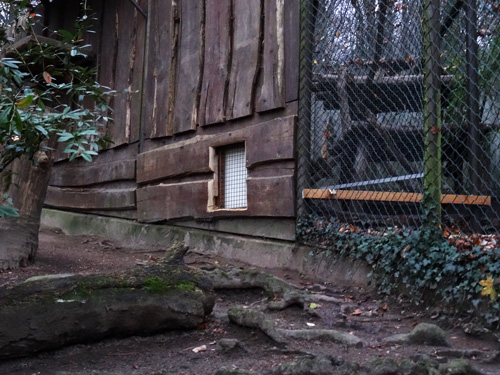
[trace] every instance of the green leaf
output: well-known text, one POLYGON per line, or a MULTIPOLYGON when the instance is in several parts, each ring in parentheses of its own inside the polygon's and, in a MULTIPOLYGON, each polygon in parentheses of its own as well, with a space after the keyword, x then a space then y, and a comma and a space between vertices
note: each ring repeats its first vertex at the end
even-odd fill
POLYGON ((59 29, 57 32, 64 38, 68 40, 66 41, 73 41, 74 37, 74 35, 68 31, 63 29, 59 29))
POLYGON ((37 103, 39 107, 42 111, 45 111, 46 107, 44 102, 42 101, 44 100, 39 99, 37 102, 37 103))
POLYGON ((83 152, 81 155, 83 159, 89 162, 93 161, 92 160, 92 156, 87 152, 83 152))
POLYGON ((70 133, 64 133, 64 134, 60 136, 57 140, 57 142, 65 142, 69 140, 74 138, 74 135, 70 133))
POLYGON ((45 136, 48 137, 48 134, 47 130, 43 127, 39 125, 36 125, 35 128, 36 129, 45 136))
POLYGON ((27 108, 33 102, 34 96, 35 95, 30 94, 26 96, 18 102, 15 104, 19 107, 17 108, 23 109, 27 108))
POLYGON ((19 212, 17 208, 6 206, 0 206, 0 217, 19 217, 19 212))

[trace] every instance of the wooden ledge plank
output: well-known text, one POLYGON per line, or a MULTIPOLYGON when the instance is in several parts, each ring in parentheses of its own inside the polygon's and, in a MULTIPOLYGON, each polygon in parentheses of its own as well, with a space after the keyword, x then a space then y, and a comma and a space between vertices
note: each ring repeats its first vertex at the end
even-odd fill
MULTIPOLYGON (((346 190, 311 189, 304 189, 302 195, 304 199, 325 199, 348 200, 378 201, 385 202, 395 202, 418 203, 422 202, 422 194, 418 193, 396 192, 368 191, 346 190)), ((469 195, 443 194, 441 199, 442 204, 455 204, 478 205, 491 205, 491 196, 469 195)))

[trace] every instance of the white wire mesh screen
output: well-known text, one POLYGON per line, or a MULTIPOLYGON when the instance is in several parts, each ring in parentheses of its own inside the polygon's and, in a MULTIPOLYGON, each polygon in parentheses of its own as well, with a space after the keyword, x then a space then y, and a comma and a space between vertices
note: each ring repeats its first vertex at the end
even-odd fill
POLYGON ((220 177, 223 179, 224 193, 224 197, 221 208, 230 209, 243 208, 247 207, 247 174, 245 148, 244 145, 238 145, 224 148, 223 155, 224 160, 223 165, 223 175, 220 177))

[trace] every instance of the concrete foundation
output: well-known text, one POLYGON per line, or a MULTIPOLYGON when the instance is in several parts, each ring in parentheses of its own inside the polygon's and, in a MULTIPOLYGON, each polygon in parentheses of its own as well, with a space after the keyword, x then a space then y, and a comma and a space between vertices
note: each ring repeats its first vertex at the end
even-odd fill
POLYGON ((169 248, 172 244, 182 242, 198 253, 211 254, 243 262, 253 266, 264 268, 279 268, 301 273, 314 280, 345 284, 368 288, 368 275, 370 271, 366 264, 339 259, 314 248, 300 245, 296 242, 292 241, 266 239, 171 225, 161 225, 143 224, 127 220, 48 209, 44 209, 42 215, 42 225, 61 229, 66 235, 93 235, 105 237, 112 240, 117 240, 129 247, 151 248, 160 250, 169 248))

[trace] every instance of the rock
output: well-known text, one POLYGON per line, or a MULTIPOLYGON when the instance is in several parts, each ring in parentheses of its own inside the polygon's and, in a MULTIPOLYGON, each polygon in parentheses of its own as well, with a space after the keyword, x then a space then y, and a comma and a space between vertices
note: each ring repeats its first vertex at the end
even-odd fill
POLYGON ((0 359, 25 356, 38 351, 52 349, 66 345, 99 340, 114 336, 144 335, 171 329, 192 329, 198 326, 212 310, 215 300, 211 284, 201 275, 183 266, 175 266, 159 262, 147 267, 137 267, 124 273, 112 275, 63 275, 39 278, 11 287, 0 287, 0 359))
POLYGON ((227 352, 232 350, 239 346, 240 346, 240 344, 239 340, 235 339, 222 339, 220 340, 219 340, 218 344, 224 352, 227 352))
POLYGON ((280 365, 270 371, 270 374, 277 375, 326 375, 335 374, 335 368, 333 358, 329 356, 319 356, 315 357, 303 357, 291 362, 280 365))
POLYGON ((496 363, 500 364, 500 352, 498 351, 492 353, 487 361, 489 363, 496 363))
POLYGON ((369 363, 367 367, 371 369, 370 374, 375 375, 390 375, 399 373, 400 366, 393 359, 387 358, 377 358, 369 363))
POLYGON ((445 332, 439 327, 433 324, 419 323, 410 333, 404 334, 400 334, 391 336, 384 339, 383 342, 391 345, 395 344, 408 345, 418 345, 441 346, 450 346, 446 338, 445 332))
POLYGON ((455 359, 446 364, 440 365, 439 370, 440 375, 483 375, 483 373, 473 367, 468 361, 461 359, 455 359))

